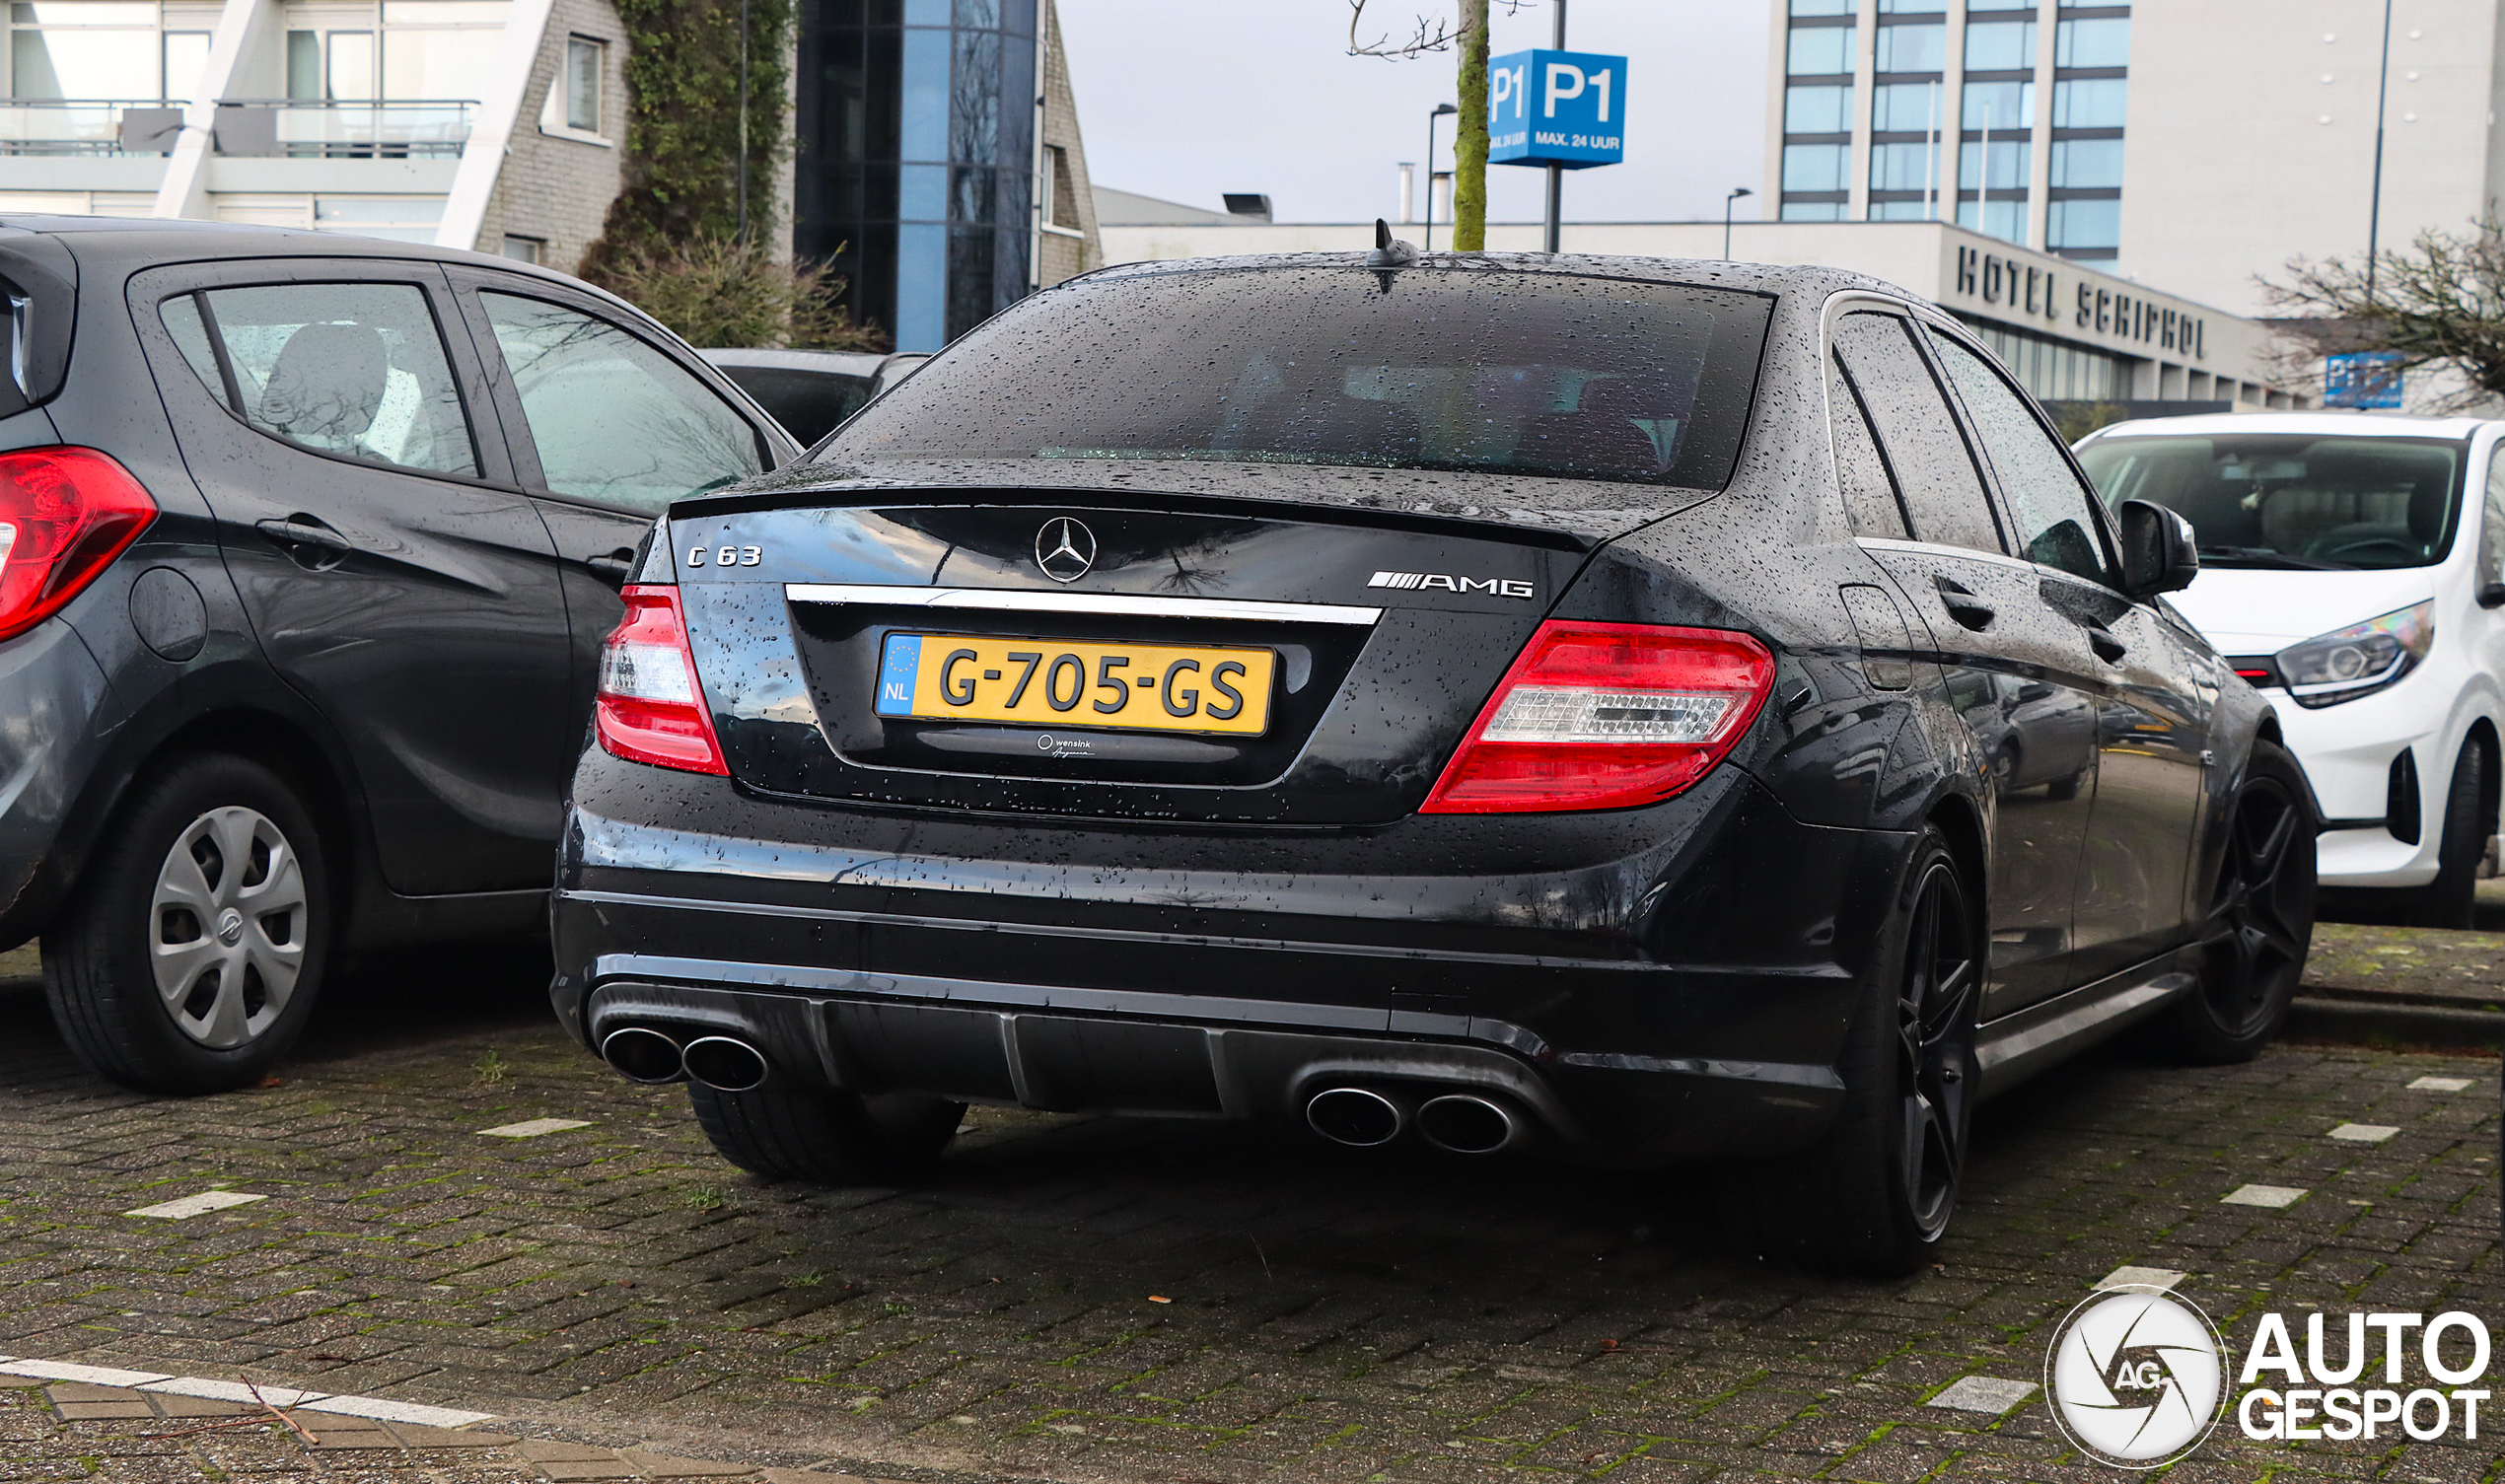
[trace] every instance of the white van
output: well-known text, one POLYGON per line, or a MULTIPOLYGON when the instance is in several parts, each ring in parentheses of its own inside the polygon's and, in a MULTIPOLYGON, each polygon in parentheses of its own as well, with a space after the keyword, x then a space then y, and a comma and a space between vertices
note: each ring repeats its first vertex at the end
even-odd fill
POLYGON ((2197 530, 2201 574, 2171 601, 2274 704, 2289 745, 2309 773, 2325 817, 2319 876, 2324 886, 2389 890, 2403 919, 2425 926, 2469 927, 2473 884, 2499 824, 2501 677, 2505 676, 2505 422, 2339 412, 2202 415, 2119 423, 2082 440, 2076 452, 2111 506, 2138 498, 2181 512, 2197 530))

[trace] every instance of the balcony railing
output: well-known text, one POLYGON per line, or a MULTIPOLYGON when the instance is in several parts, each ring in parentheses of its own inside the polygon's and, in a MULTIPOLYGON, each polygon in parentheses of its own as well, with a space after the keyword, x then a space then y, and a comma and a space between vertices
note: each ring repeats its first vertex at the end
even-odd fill
POLYGON ((178 135, 183 104, 166 101, 43 101, 0 100, 0 156, 84 156, 154 155, 170 151, 178 135))
POLYGON ((355 102, 345 101, 221 100, 216 108, 216 151, 227 156, 324 158, 458 158, 469 134, 475 102, 459 100, 355 102))
MULTIPOLYGON (((214 149, 221 155, 261 158, 458 158, 469 136, 475 101, 378 101, 228 100, 216 106, 214 149)), ((0 156, 152 156, 170 153, 179 136, 184 104, 161 100, 0 100, 0 156)))

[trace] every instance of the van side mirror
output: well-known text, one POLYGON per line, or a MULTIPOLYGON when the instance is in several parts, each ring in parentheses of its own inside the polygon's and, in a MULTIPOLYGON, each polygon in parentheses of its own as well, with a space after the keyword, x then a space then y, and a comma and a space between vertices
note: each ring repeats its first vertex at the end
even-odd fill
POLYGON ((2475 598, 2477 604, 2483 608, 2494 608, 2505 605, 2505 582, 2490 581, 2482 584, 2477 591, 2475 598))
POLYGON ((2187 587, 2199 571, 2196 534, 2189 521, 2179 513, 2144 500, 2124 501, 2117 513, 2122 550, 2124 584, 2128 597, 2141 601, 2187 587))

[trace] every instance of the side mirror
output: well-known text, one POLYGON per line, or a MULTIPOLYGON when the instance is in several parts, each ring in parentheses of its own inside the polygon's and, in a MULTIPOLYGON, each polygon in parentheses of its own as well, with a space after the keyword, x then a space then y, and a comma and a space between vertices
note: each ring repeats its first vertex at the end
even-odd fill
POLYGON ((2189 521, 2178 513, 2144 500, 2125 501, 2117 510, 2126 592, 2136 601, 2186 588, 2199 571, 2196 534, 2189 521))
POLYGON ((2505 605, 2505 582, 2490 581, 2480 585, 2475 597, 2476 603, 2483 608, 2494 608, 2505 605))

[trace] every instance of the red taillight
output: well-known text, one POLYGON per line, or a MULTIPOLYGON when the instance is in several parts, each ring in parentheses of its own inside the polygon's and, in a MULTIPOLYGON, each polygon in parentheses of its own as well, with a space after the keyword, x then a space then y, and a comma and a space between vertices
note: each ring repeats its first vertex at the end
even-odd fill
POLYGON ((596 734, 605 749, 621 758, 659 766, 719 775, 728 773, 690 652, 678 591, 674 587, 637 585, 624 588, 625 617, 603 645, 595 711, 596 734))
POLYGON ((0 640, 18 636, 58 611, 138 536, 158 512, 146 490, 113 459, 90 448, 60 447, 0 452, 0 640))
POLYGON ((1420 810, 1437 813, 1602 810, 1652 804, 1679 794, 1720 762, 1754 719, 1771 686, 1774 665, 1767 648, 1747 634, 1718 630, 1551 620, 1542 624, 1501 681, 1420 810))

